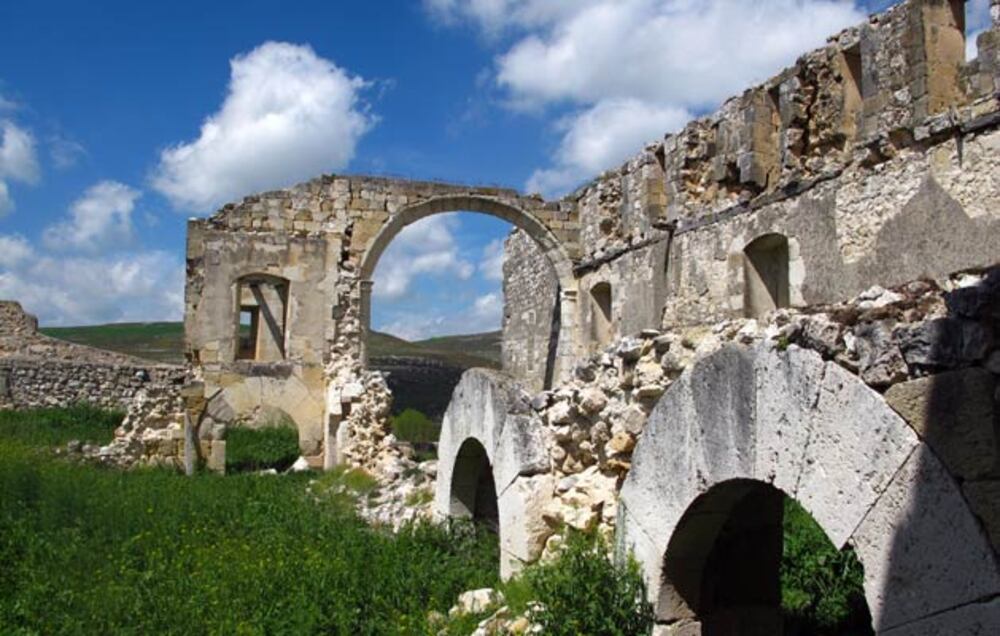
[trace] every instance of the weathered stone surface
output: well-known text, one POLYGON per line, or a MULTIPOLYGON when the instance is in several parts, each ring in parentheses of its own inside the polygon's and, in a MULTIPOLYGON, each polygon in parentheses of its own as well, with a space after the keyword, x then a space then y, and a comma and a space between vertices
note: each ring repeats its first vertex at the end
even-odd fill
POLYGON ((962 489, 970 507, 983 524, 986 531, 996 552, 1000 555, 1000 480, 985 480, 981 481, 971 481, 964 483, 962 489))
POLYGON ((942 318, 922 323, 906 330, 898 336, 902 355, 908 364, 934 368, 953 368, 958 365, 976 362, 984 357, 992 343, 989 333, 977 322, 948 318, 942 318))
POLYGON ((976 367, 962 370, 942 373, 893 385, 885 394, 886 400, 934 450, 953 474, 963 479, 978 479, 996 473, 998 467, 998 442, 996 435, 994 394, 996 382, 991 374, 976 367))
POLYGON ((502 490, 518 476, 528 476, 546 472, 550 469, 550 461, 541 421, 536 417, 508 414, 502 424, 503 428, 494 451, 494 471, 497 490, 502 490))
POLYGON ((974 603, 905 625, 879 632, 888 636, 952 636, 956 635, 969 636, 989 636, 1000 633, 1000 598, 974 603))
POLYGON ((917 443, 916 436, 896 413, 886 405, 882 398, 851 374, 833 363, 826 363, 825 372, 811 422, 811 430, 802 471, 794 495, 821 524, 835 546, 842 546, 873 501, 881 494, 917 443))
MULTIPOLYGON (((848 372, 810 352, 793 347, 784 351, 762 344, 754 349, 724 348, 685 372, 670 388, 654 410, 632 458, 632 467, 622 489, 618 529, 620 545, 633 550, 642 564, 653 598, 659 598, 660 568, 671 534, 693 501, 719 484, 740 478, 771 483, 798 499, 815 517, 836 546, 854 542, 865 565, 868 605, 886 628, 927 614, 920 614, 1000 591, 1000 583, 992 553, 954 482, 939 463, 914 468, 918 440, 914 432, 877 394, 848 372), (900 532, 900 550, 892 551, 893 528, 900 532), (910 583, 895 585, 895 573, 910 583), (723 390, 721 395, 706 392, 709 387, 723 390), (751 387, 746 395, 732 386, 751 387), (920 575, 934 567, 936 576, 920 575), (899 570, 886 570, 895 561, 899 570), (952 590, 940 595, 941 585, 952 590)), ((660 618, 676 618, 669 608, 661 608, 660 618)))
POLYGON ((876 631, 888 630, 946 610, 1000 594, 1000 573, 991 547, 964 500, 955 482, 932 452, 921 446, 901 467, 889 486, 855 531, 851 540, 865 569, 865 590, 876 631))
POLYGON ((519 477, 499 494, 501 569, 501 577, 506 579, 519 571, 525 564, 535 562, 541 555, 547 539, 552 533, 552 529, 545 521, 544 514, 552 499, 554 488, 554 478, 550 475, 538 475, 531 477, 519 477))

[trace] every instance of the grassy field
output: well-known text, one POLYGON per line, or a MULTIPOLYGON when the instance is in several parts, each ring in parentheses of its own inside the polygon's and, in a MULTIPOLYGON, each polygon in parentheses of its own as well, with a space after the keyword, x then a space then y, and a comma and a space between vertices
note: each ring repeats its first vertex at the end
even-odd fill
POLYGON ((159 362, 181 364, 184 360, 183 352, 184 340, 183 323, 171 322, 153 322, 151 323, 125 323, 72 327, 49 327, 40 329, 43 334, 76 343, 127 354, 159 362))
POLYGON ((107 441, 119 417, 79 408, 73 412, 0 413, 0 606, 0 634, 433 634, 426 620, 428 611, 447 612, 459 592, 496 583, 496 537, 464 528, 452 531, 426 526, 412 527, 395 536, 371 529, 358 519, 349 505, 334 501, 317 504, 307 492, 309 476, 203 475, 189 479, 166 470, 143 470, 126 473, 73 464, 53 457, 44 447, 73 439, 107 441))
MULTIPOLYGON (((150 323, 124 323, 71 327, 47 327, 40 329, 44 334, 68 341, 127 354, 160 362, 183 363, 184 336, 183 323, 175 322, 154 322, 150 323)), ((373 332, 369 344, 370 357, 375 358, 393 355, 434 359, 462 368, 477 366, 499 367, 500 358, 500 332, 458 336, 450 336, 415 342, 410 342, 387 334, 373 332)))
MULTIPOLYGON (((71 439, 100 444, 109 440, 122 415, 78 407, 18 413, 0 410, 0 634, 439 634, 443 625, 429 623, 429 612, 446 612, 461 591, 497 585, 497 536, 468 526, 439 527, 417 524, 394 535, 369 527, 355 515, 351 496, 367 496, 378 484, 358 470, 298 475, 265 476, 249 473, 221 476, 203 474, 190 479, 165 469, 124 472, 73 463, 51 452, 71 439)), ((521 576, 500 586, 515 613, 542 603, 534 618, 551 635, 601 634, 632 636, 648 633, 652 609, 642 599, 642 583, 636 567, 613 565, 600 541, 575 534, 559 559, 527 569, 521 576)), ((838 552, 803 508, 786 500, 781 597, 788 634, 834 636, 871 634, 861 588, 862 569, 851 551, 838 552)), ((277 426, 272 432, 229 439, 256 469, 285 462, 294 443, 277 426)), ((444 625, 447 634, 468 634, 489 611, 444 625)))

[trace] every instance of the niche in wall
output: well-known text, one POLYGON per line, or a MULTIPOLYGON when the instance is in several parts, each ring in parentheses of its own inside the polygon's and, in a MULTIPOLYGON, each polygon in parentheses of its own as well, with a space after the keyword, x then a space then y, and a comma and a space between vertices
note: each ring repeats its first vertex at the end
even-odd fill
POLYGON ((751 318, 759 318, 776 309, 789 306, 789 249, 787 237, 779 234, 767 234, 756 239, 744 248, 744 316, 751 318))

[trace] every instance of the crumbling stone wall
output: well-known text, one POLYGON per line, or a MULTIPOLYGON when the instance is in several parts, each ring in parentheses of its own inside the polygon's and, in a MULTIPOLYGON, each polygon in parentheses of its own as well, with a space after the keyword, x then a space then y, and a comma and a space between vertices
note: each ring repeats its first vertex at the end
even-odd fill
POLYGON ((650 327, 671 324, 709 322, 744 313, 745 249, 757 237, 776 232, 789 243, 790 304, 798 307, 846 299, 874 285, 892 285, 921 276, 936 276, 992 262, 996 255, 991 238, 997 231, 997 126, 1000 116, 997 100, 1000 31, 995 26, 978 36, 979 58, 964 62, 964 36, 957 21, 963 3, 943 0, 911 0, 831 38, 829 46, 806 54, 776 77, 726 102, 717 112, 694 122, 572 194, 580 214, 582 250, 576 272, 581 278, 581 323, 588 320, 583 297, 592 280, 606 280, 616 291, 635 268, 616 262, 632 257, 648 263, 640 293, 615 293, 619 306, 631 306, 652 296, 663 321, 648 322, 649 307, 641 306, 616 318, 618 336, 638 331, 628 320, 650 327), (662 246, 669 260, 657 274, 657 257, 643 255, 653 246, 662 246))
POLYGON ((23 310, 18 302, 0 300, 0 408, 22 409, 48 407, 63 407, 85 402, 102 408, 126 411, 140 391, 152 387, 180 385, 186 372, 183 367, 159 364, 113 352, 96 349, 48 337, 38 332, 37 319, 23 310))

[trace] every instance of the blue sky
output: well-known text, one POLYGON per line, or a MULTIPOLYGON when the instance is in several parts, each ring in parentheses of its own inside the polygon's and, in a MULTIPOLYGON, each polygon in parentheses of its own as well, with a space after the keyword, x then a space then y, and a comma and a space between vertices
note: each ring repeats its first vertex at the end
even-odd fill
MULTIPOLYGON (((179 319, 182 311, 184 222, 245 194, 302 181, 325 172, 369 173, 508 186, 558 196, 750 84, 767 77, 838 29, 891 2, 860 4, 838 0, 434 0, 362 2, 59 2, 39 1, 0 3, 0 297, 18 299, 45 324, 78 324, 133 320, 179 319)), ((410 338, 496 328, 500 317, 499 244, 510 227, 486 216, 466 214, 432 217, 410 228, 391 245, 377 271, 373 325, 410 338)), ((986 0, 972 1, 970 31, 986 26, 986 0)))

